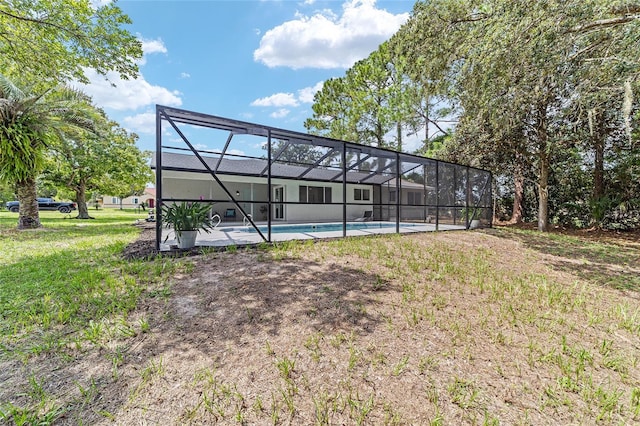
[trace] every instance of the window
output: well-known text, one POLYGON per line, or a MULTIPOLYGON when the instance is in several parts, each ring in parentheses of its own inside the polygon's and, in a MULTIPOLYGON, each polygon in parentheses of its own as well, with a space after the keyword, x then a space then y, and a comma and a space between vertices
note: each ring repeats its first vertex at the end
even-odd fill
POLYGON ((134 197, 133 200, 133 204, 137 204, 136 205, 139 203, 139 199, 136 197, 134 197))
POLYGON ((421 195, 423 195, 419 192, 413 192, 409 191, 407 194, 408 196, 408 204, 411 205, 421 205, 421 195))
POLYGON ((368 189, 361 189, 355 188, 354 191, 354 200, 370 200, 370 190, 368 189))
POLYGON ((116 197, 112 197, 112 204, 118 204, 119 202, 118 198, 116 197))
POLYGON ((397 202, 396 193, 396 191, 390 191, 389 194, 389 201, 390 203, 394 203, 397 202))
POLYGON ((332 201, 332 192, 331 187, 304 186, 303 186, 299 186, 299 201, 302 203, 312 203, 316 204, 331 203, 332 201))
POLYGON ((309 186, 308 189, 308 202, 311 203, 323 203, 324 201, 324 188, 322 187, 317 187, 309 186))

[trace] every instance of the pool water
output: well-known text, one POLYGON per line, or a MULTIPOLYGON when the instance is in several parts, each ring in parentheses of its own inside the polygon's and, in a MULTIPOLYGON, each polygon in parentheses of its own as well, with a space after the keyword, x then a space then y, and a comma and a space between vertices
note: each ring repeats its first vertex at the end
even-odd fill
MULTIPOLYGON (((271 230, 272 233, 308 233, 321 232, 342 231, 344 224, 339 223, 298 224, 272 225, 271 230)), ((379 229, 384 228, 395 228, 396 224, 392 222, 347 222, 347 230, 379 229)), ((257 232, 252 226, 245 227, 223 228, 219 230, 230 232, 228 231, 255 233, 257 232)), ((401 223, 400 227, 408 227, 421 226, 420 224, 406 223, 401 223)), ((265 235, 268 231, 268 226, 259 226, 260 231, 265 235)))

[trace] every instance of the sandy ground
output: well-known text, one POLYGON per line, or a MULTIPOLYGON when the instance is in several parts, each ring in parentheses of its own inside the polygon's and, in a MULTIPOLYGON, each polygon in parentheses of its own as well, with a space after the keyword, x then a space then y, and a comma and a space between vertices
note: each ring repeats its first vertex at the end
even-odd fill
MULTIPOLYGON (((49 377, 44 386, 58 405, 75 407, 57 418, 58 424, 337 424, 579 424, 640 422, 640 408, 634 413, 634 402, 640 407, 640 315, 626 329, 614 312, 621 306, 628 306, 630 316, 637 310, 639 289, 613 289, 589 283, 578 275, 585 261, 572 268, 571 259, 526 247, 524 242, 505 238, 496 230, 480 232, 447 232, 367 239, 371 251, 356 252, 349 243, 321 242, 287 254, 251 250, 190 256, 181 272, 145 296, 129 320, 142 319, 149 324, 149 330, 70 353, 72 357, 3 363, 0 377, 6 397, 8 384, 20 389, 31 375, 49 377), (505 276, 517 283, 554 286, 536 300, 521 300, 542 291, 518 294, 522 290, 491 286, 505 276), (456 254, 471 251, 481 255, 456 263, 456 254), (612 410, 606 409, 608 396, 618 401, 612 410), (570 305, 551 303, 555 293, 570 305), (466 275, 465 267, 481 271, 466 275)), ((149 254, 151 232, 147 230, 125 255, 135 257, 149 254)), ((620 274, 640 274, 640 261, 623 266, 620 274)))

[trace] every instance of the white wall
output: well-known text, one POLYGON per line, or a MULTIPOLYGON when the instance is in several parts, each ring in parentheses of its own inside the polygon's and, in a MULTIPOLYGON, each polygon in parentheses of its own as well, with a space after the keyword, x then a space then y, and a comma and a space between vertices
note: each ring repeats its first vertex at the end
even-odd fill
MULTIPOLYGON (((307 204, 298 204, 294 205, 285 205, 286 211, 285 220, 292 222, 317 221, 342 221, 343 217, 343 208, 342 204, 337 205, 307 204)), ((363 216, 365 210, 373 210, 373 187, 365 185, 357 185, 347 184, 347 203, 357 203, 360 205, 347 205, 347 220, 363 216), (354 201, 354 188, 367 189, 371 192, 369 201, 354 201)), ((282 180, 277 183, 282 184, 286 189, 285 201, 289 201, 296 202, 300 201, 299 194, 299 186, 312 186, 331 187, 332 197, 332 203, 342 203, 343 199, 343 185, 339 183, 313 182, 282 180)))
MULTIPOLYGON (((229 198, 219 185, 209 175, 163 172, 163 198, 190 199, 224 199, 229 198)), ((267 179, 241 176, 218 175, 229 192, 236 198, 236 191, 240 192, 238 202, 247 213, 252 213, 255 220, 266 220, 259 210, 260 206, 268 204, 267 179), (254 203, 242 202, 248 198, 262 203, 254 203)), ((285 221, 293 222, 314 221, 341 221, 343 217, 343 205, 297 204, 295 205, 285 205, 285 221)), ((272 179, 272 187, 281 186, 285 188, 284 202, 299 202, 299 189, 300 185, 331 187, 333 203, 343 203, 343 183, 332 183, 308 181, 299 181, 280 179, 272 179)), ((374 186, 347 184, 347 203, 358 203, 347 207, 347 220, 363 216, 366 210, 372 210, 374 186), (370 200, 354 200, 354 188, 369 190, 370 200)), ((236 208, 236 221, 242 221, 241 214, 233 203, 229 202, 215 203, 212 210, 223 216, 227 208, 236 208)))

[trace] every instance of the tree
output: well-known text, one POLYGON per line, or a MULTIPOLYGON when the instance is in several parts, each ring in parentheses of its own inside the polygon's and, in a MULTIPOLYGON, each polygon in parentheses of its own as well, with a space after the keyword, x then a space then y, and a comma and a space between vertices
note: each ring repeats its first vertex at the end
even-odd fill
POLYGON ((69 1, 65 0, 0 0, 0 56, 2 60, 2 67, 4 75, 26 75, 33 76, 33 81, 62 82, 72 78, 85 82, 84 68, 91 68, 103 75, 112 70, 118 72, 122 78, 137 77, 138 69, 135 60, 142 56, 141 43, 122 26, 132 22, 116 5, 114 0, 96 8, 90 0, 69 1))
POLYGON ((532 2, 523 0, 509 1, 434 0, 416 3, 414 17, 404 28, 404 53, 417 58, 412 75, 420 76, 419 82, 443 78, 450 82, 452 101, 460 110, 462 126, 457 129, 458 138, 472 144, 473 138, 464 136, 464 131, 473 130, 469 136, 482 132, 491 143, 473 145, 480 157, 506 158, 516 173, 518 164, 534 167, 538 200, 538 229, 547 230, 549 214, 549 185, 556 159, 562 158, 561 152, 576 145, 576 121, 570 113, 590 104, 596 89, 609 88, 608 95, 622 97, 621 82, 635 79, 638 75, 638 6, 620 7, 621 2, 610 0, 579 0, 532 2))
POLYGON ((433 148, 431 140, 451 133, 441 124, 453 111, 449 102, 450 83, 445 74, 446 68, 439 62, 440 58, 435 56, 428 58, 417 54, 416 50, 406 49, 415 41, 410 38, 415 34, 414 30, 407 27, 416 21, 410 21, 389 40, 390 60, 395 69, 394 80, 397 86, 394 90, 395 94, 392 106, 395 112, 401 115, 395 120, 402 123, 409 136, 424 131, 423 147, 418 150, 425 153, 433 148), (432 126, 436 130, 431 132, 432 126), (429 72, 424 71, 429 67, 429 72))
POLYGON ((46 178, 58 186, 71 189, 74 193, 78 208, 78 219, 90 219, 87 204, 87 194, 93 192, 116 195, 123 198, 144 191, 145 185, 154 179, 148 164, 150 153, 140 151, 135 144, 138 136, 129 133, 107 118, 103 111, 94 109, 96 132, 79 131, 69 137, 63 138, 52 145, 52 154, 49 160, 53 165, 47 169, 46 178))
POLYGON ((324 82, 323 88, 314 95, 314 102, 312 106, 313 116, 305 121, 304 126, 312 133, 347 141, 353 142, 358 141, 357 122, 350 112, 353 102, 345 77, 340 78, 333 78, 324 82))
POLYGON ((394 63, 389 42, 384 42, 379 48, 347 70, 345 76, 328 80, 314 98, 313 116, 305 121, 305 127, 312 132, 334 138, 385 148, 393 148, 401 151, 405 124, 413 122, 414 117, 409 101, 414 99, 404 89, 409 88, 403 72, 404 64, 400 59, 394 63), (395 129, 395 137, 390 135, 395 129))
POLYGON ((141 43, 121 26, 131 22, 112 1, 97 8, 88 0, 69 1, 61 0, 0 0, 0 54, 3 74, 0 79, 0 179, 14 183, 20 204, 19 228, 35 228, 40 226, 36 194, 36 178, 42 169, 46 147, 71 127, 78 127, 78 101, 85 96, 66 88, 58 88, 59 83, 73 78, 85 82, 84 68, 91 68, 103 75, 112 70, 118 72, 122 78, 135 77, 138 71, 135 60, 142 55, 141 43), (20 89, 7 77, 19 75, 24 87, 20 89))
POLYGON ((396 95, 393 75, 394 69, 390 62, 388 43, 383 43, 377 50, 373 52, 366 58, 358 62, 346 72, 346 78, 353 101, 349 112, 357 123, 358 143, 385 148, 396 148, 401 147, 401 137, 397 138, 394 144, 387 136, 396 126, 394 120, 404 115, 401 110, 394 114, 393 104, 396 103, 396 107, 401 107, 401 102, 395 102, 394 95, 396 95))
POLYGON ((31 94, 28 89, 23 91, 11 80, 0 74, 0 180, 15 186, 20 207, 18 223, 18 229, 35 228, 40 226, 38 207, 36 196, 36 179, 43 169, 47 147, 57 140, 62 140, 68 132, 90 128, 92 124, 86 117, 87 97, 80 92, 64 87, 60 87, 38 94, 31 94))

